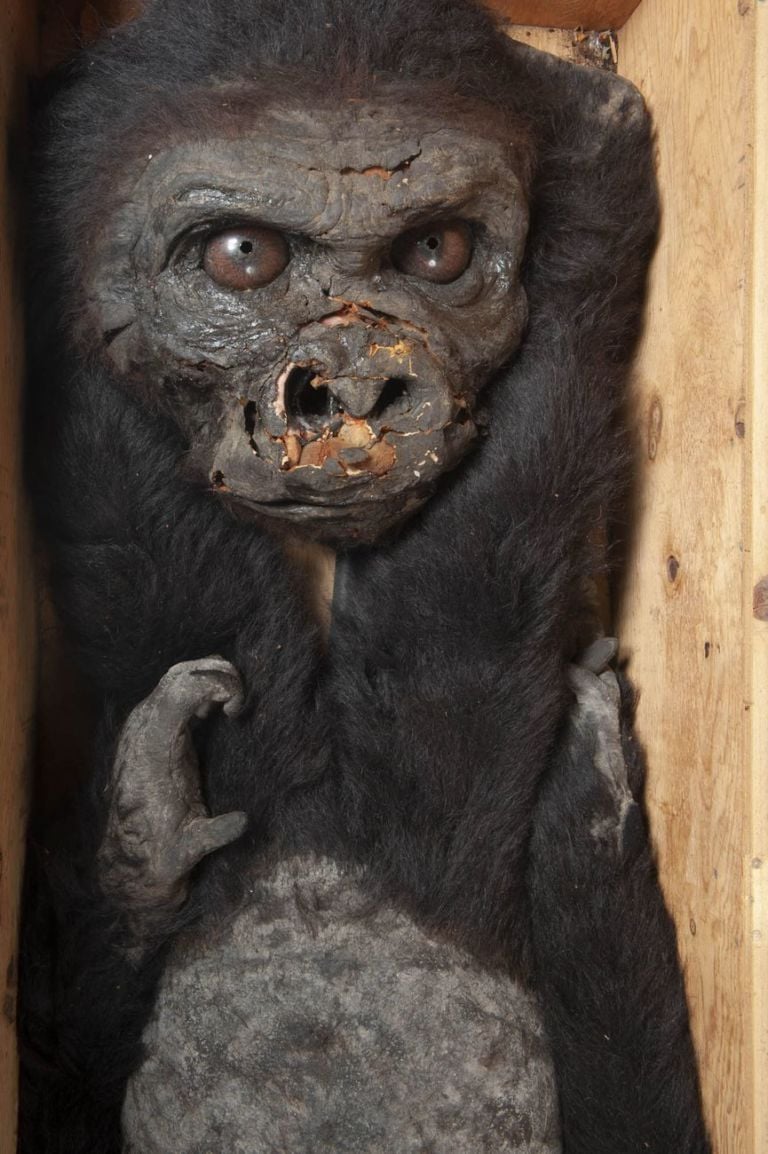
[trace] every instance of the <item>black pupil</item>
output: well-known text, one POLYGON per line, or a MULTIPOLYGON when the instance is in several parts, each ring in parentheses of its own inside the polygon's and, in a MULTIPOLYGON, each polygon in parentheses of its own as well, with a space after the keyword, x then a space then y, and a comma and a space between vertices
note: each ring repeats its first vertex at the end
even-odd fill
POLYGON ((431 250, 434 251, 439 248, 440 242, 438 238, 434 235, 427 238, 425 242, 426 246, 431 250))
POLYGON ((243 240, 240 245, 240 252, 247 255, 252 253, 254 246, 252 241, 248 240, 243 240))

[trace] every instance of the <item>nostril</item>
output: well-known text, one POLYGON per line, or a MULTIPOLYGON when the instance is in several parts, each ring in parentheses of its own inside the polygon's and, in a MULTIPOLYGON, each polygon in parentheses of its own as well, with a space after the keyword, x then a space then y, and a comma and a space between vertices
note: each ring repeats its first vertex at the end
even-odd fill
POLYGON ((387 417, 399 416, 409 411, 412 404, 407 382, 401 378, 390 378, 385 384, 371 412, 371 417, 381 420, 387 417))
POLYGON ((308 427, 314 428, 326 426, 334 415, 340 413, 340 405, 327 386, 317 382, 317 370, 297 366, 289 373, 285 386, 285 409, 289 420, 293 418, 308 427))

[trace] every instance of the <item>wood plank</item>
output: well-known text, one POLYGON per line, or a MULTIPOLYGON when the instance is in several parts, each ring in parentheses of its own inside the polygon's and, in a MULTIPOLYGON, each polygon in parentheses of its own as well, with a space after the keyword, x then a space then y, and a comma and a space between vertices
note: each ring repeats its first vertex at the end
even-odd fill
MULTIPOLYGON (((749 630, 744 610, 751 496, 747 469, 749 442, 757 433, 749 418, 748 337, 754 4, 703 0, 694 8, 683 0, 645 0, 621 33, 620 69, 644 91, 656 119, 660 178, 664 207, 662 240, 653 267, 647 327, 638 365, 636 399, 643 476, 636 517, 636 537, 618 634, 631 653, 630 672, 640 689, 639 728, 649 753, 649 804, 665 890, 676 920, 691 1004, 707 1113, 717 1154, 754 1154, 754 1095, 765 1096, 766 1084, 754 1085, 750 992, 753 948, 749 898, 753 857, 751 819, 750 724, 767 726, 766 712, 757 721, 749 699, 749 630)), ((756 783, 764 799, 765 782, 756 783)))
POLYGON ((613 71, 617 71, 619 36, 614 31, 608 30, 588 32, 570 29, 550 28, 528 25, 508 24, 506 29, 510 37, 539 50, 548 52, 570 62, 613 71))
POLYGON ((752 205, 751 359, 750 408, 746 418, 751 492, 751 526, 745 618, 750 624, 752 652, 746 675, 751 676, 749 722, 750 727, 752 840, 750 852, 751 859, 752 1033, 754 1136, 753 1154, 768 1154, 768 784, 764 775, 768 764, 768 470, 765 451, 768 447, 768 220, 765 213, 768 202, 768 4, 760 3, 755 9, 754 116, 754 147, 752 205))
POLYGON ((486 5, 515 24, 557 28, 570 28, 601 29, 622 27, 639 4, 641 0, 482 0, 486 5))
POLYGON ((540 26, 511 24, 507 29, 508 33, 512 38, 541 51, 547 51, 560 58, 576 62, 576 50, 573 30, 553 28, 545 28, 540 26))
MULTIPOLYGON (((514 25, 527 27, 510 29, 512 35, 563 56, 571 56, 572 44, 569 34, 575 28, 594 29, 619 28, 638 5, 639 0, 501 0, 483 0, 486 5, 514 25), (559 30, 562 43, 546 39, 559 30)), ((97 36, 104 25, 118 24, 136 16, 142 7, 141 0, 42 0, 41 31, 41 57, 43 70, 47 70, 72 53, 82 39, 88 40, 97 36)))
MULTIPOLYGON (((641 0, 482 0, 487 6, 515 24, 557 28, 575 28, 600 29, 621 27, 637 7, 641 0)), ((47 5, 50 20, 65 21, 74 27, 82 21, 86 29, 101 18, 111 22, 118 22, 136 13, 141 8, 141 0, 58 0, 47 5)))
MULTIPOLYGON (((21 447, 19 405, 22 369, 20 252, 18 244, 20 199, 18 188, 0 192, 0 425, 0 1152, 11 1154, 16 1148, 17 1071, 15 1033, 16 968, 18 915, 33 704, 34 636, 33 624, 33 579, 29 533, 21 486, 21 447)), ((8 152, 20 145, 25 72, 31 64, 35 13, 26 0, 7 0, 0 13, 0 170, 20 176, 19 156, 8 152)))

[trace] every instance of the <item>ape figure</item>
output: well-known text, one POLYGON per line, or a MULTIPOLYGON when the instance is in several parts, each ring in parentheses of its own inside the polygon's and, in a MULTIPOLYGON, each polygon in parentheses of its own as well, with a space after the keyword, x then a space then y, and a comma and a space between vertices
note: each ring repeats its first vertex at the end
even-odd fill
POLYGON ((594 570, 593 529, 618 513, 630 470, 622 407, 657 221, 649 124, 639 93, 618 78, 565 64, 511 42, 468 0, 154 0, 140 17, 83 52, 60 76, 39 119, 32 243, 30 461, 60 615, 101 712, 94 766, 66 843, 40 849, 30 867, 24 977, 22 1151, 152 1154, 478 1154, 702 1154, 708 1149, 676 949, 638 802, 642 773, 631 731, 629 693, 608 669, 614 646, 598 640, 587 580, 594 570), (306 605, 291 543, 298 537, 334 549, 337 562, 330 631, 325 636, 306 605))

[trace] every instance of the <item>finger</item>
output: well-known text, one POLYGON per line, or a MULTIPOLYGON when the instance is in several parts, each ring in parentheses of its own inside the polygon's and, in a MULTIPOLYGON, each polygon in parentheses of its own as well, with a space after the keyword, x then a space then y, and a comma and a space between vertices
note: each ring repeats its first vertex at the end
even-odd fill
MULTIPOLYGON (((614 698, 612 688, 603 682, 603 678, 580 666, 569 666, 567 670, 567 679, 575 694, 578 707, 581 711, 596 718, 617 716, 618 693, 614 698)), ((615 690, 618 691, 618 683, 615 690)))
POLYGON ((618 714, 621 703, 621 692, 618 679, 612 670, 608 670, 600 675, 599 680, 613 707, 618 714))
POLYGON ((223 705, 230 714, 241 707, 243 695, 242 685, 238 672, 230 663, 219 657, 212 657, 196 661, 181 663, 170 668, 150 695, 138 708, 166 730, 178 730, 189 722, 193 716, 205 717, 215 705, 223 705))
POLYGON ((597 675, 602 674, 616 657, 618 650, 618 642, 616 638, 610 637, 601 637, 592 642, 582 654, 577 663, 597 675))
POLYGON ((242 710, 244 702, 244 692, 241 680, 238 675, 238 680, 237 689, 223 706, 223 713, 228 717, 235 717, 242 710))
POLYGON ((566 676, 569 684, 574 691, 579 701, 587 701, 599 694, 598 680, 595 674, 590 670, 581 665, 569 665, 566 671, 566 676))
POLYGON ((196 818, 187 825, 181 837, 180 846, 180 856, 185 873, 207 855, 233 842, 244 833, 248 823, 247 815, 239 810, 209 818, 196 818))

